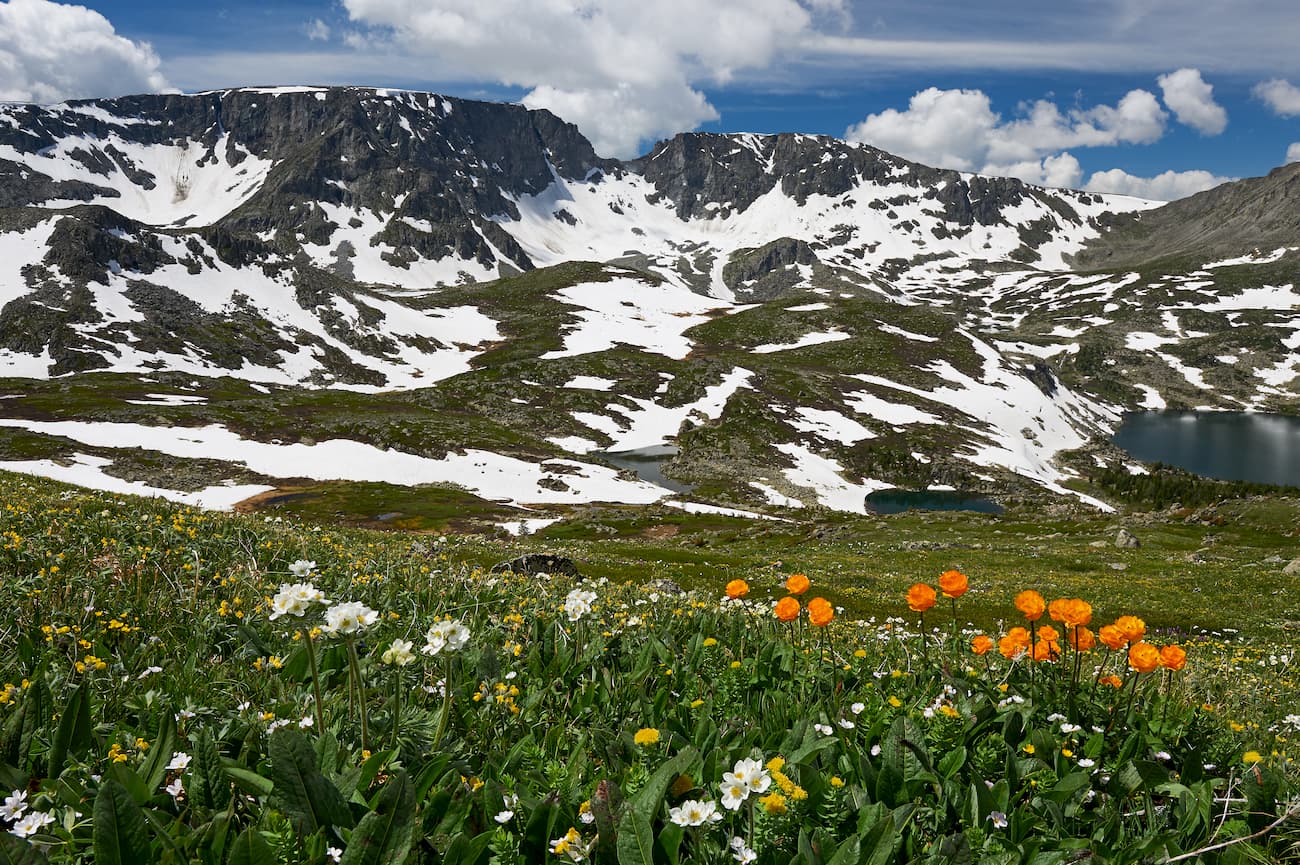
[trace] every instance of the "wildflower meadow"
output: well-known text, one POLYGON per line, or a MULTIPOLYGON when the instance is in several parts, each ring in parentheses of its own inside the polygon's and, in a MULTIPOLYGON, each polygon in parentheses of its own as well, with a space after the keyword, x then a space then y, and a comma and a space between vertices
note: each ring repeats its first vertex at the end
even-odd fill
POLYGON ((1158 633, 1132 610, 1030 584, 1000 600, 1014 614, 975 626, 967 606, 987 592, 980 574, 953 570, 911 575, 875 615, 847 615, 819 574, 769 570, 680 593, 640 581, 487 572, 465 555, 471 540, 407 537, 225 515, 11 480, 0 517, 0 597, 8 611, 0 640, 0 863, 528 863, 889 865, 893 863, 1266 863, 1300 859, 1300 713, 1293 647, 1241 633, 1158 633))

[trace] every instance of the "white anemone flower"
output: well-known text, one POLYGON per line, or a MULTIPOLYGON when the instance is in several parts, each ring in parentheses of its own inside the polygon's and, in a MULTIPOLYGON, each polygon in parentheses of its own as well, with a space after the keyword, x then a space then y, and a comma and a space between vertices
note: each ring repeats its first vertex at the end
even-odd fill
POLYGON ((686 800, 677 807, 670 809, 669 815, 672 822, 683 827, 699 826, 720 821, 723 817, 717 810, 717 803, 712 801, 686 800))
POLYGON ((445 650, 449 653, 459 651, 467 645, 470 635, 468 628, 458 620, 442 620, 434 623, 426 633, 426 645, 420 650, 424 654, 430 656, 438 655, 445 650))
POLYGON ((407 666, 415 660, 415 655, 412 650, 414 645, 412 641, 400 639, 395 639, 388 649, 383 652, 381 659, 384 664, 401 667, 407 666))
POLYGON ((721 785, 721 803, 724 808, 731 811, 737 811, 741 805, 748 797, 750 792, 747 785, 734 780, 725 780, 733 773, 727 773, 721 785))
POLYGON ((188 753, 182 752, 175 752, 172 757, 166 768, 167 771, 184 771, 191 762, 192 758, 188 753))
POLYGON ((308 575, 316 568, 317 564, 315 561, 311 561, 300 559, 289 565, 289 571, 296 577, 304 577, 308 575))
POLYGON ((597 598, 596 593, 589 590, 578 589, 574 588, 567 594, 564 606, 564 610, 570 622, 577 622, 591 612, 593 603, 597 598))
POLYGON ((328 634, 349 636, 362 633, 378 620, 378 612, 359 602, 345 602, 333 606, 326 610, 323 631, 328 634))
POLYGON ((6 820, 12 822, 21 818, 27 807, 27 790, 13 790, 11 794, 6 797, 0 809, 0 816, 6 820))
POLYGON ((11 834, 21 838, 26 838, 38 832, 46 826, 54 822, 54 816, 48 813, 33 811, 20 818, 10 830, 11 834))

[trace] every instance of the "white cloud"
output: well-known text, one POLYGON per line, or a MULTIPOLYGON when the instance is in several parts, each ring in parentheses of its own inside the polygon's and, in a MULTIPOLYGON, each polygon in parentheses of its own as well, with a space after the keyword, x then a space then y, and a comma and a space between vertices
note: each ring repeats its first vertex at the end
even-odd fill
POLYGON ((1192 127, 1205 135, 1217 135, 1223 132, 1228 121, 1226 110, 1213 100, 1213 87, 1204 81, 1199 70, 1192 68, 1183 68, 1158 77, 1158 83, 1161 88, 1165 104, 1173 111, 1179 122, 1192 127))
POLYGON ((159 59, 149 44, 133 41, 118 35, 111 23, 102 15, 83 6, 36 0, 10 0, 0 3, 0 101, 26 101, 48 103, 73 98, 115 96, 134 93, 168 90, 168 83, 159 71, 159 59))
POLYGON ((1286 158, 1285 163, 1288 164, 1295 162, 1300 162, 1300 142, 1294 142, 1288 146, 1286 153, 1286 158))
MULTIPOLYGON (((1012 168, 1044 176, 1049 169, 1041 159, 1069 148, 1152 142, 1162 137, 1167 116, 1152 93, 1139 89, 1131 90, 1114 106, 1101 105, 1090 108, 1074 108, 1064 113, 1053 103, 1042 99, 1021 108, 1022 117, 1006 122, 992 110, 988 95, 978 90, 941 90, 932 87, 914 94, 906 111, 887 109, 849 128, 844 135, 850 140, 864 142, 920 162, 941 167, 994 173, 1012 168)), ((1057 177, 1066 176, 1067 163, 1056 163, 1052 169, 1057 177)))
POLYGON ((717 119, 719 115, 702 94, 679 82, 661 87, 633 87, 624 83, 609 89, 562 90, 545 85, 535 88, 521 100, 528 108, 545 108, 585 131, 597 153, 636 153, 641 142, 664 134, 668 130, 690 130, 704 122, 717 119))
POLYGON ((612 0, 578 3, 561 0, 342 0, 352 22, 365 28, 361 38, 369 45, 424 59, 430 80, 487 81, 530 89, 524 103, 552 108, 577 124, 610 155, 632 156, 641 141, 686 130, 717 116, 697 86, 705 82, 726 83, 743 70, 764 68, 820 19, 841 20, 848 10, 843 0, 612 0))
POLYGON ((1203 170, 1195 170, 1176 172, 1171 170, 1149 178, 1135 176, 1120 169, 1111 169, 1092 174, 1084 188, 1094 192, 1124 194, 1146 199, 1168 201, 1186 197, 1230 181, 1235 178, 1217 176, 1203 170))
POLYGON ((329 41, 331 34, 331 29, 328 24, 319 18, 314 19, 305 26, 305 32, 309 39, 313 41, 329 41))
POLYGON ((1257 84, 1252 91, 1253 95, 1265 102, 1277 115, 1285 117, 1300 115, 1300 88, 1283 79, 1273 79, 1257 84))

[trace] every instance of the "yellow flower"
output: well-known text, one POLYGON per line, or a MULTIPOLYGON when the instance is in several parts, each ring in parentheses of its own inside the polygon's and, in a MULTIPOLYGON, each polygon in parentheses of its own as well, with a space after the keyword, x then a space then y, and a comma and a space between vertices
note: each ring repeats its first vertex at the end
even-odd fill
POLYGON ((1243 763, 1250 764, 1256 764, 1262 762, 1264 758, 1259 751, 1253 750, 1249 750, 1243 754, 1242 759, 1243 763))
POLYGON ((142 751, 147 750, 149 746, 149 742, 142 738, 137 737, 135 741, 136 748, 142 751))
POLYGON ((634 743, 639 746, 650 746, 656 744, 660 741, 660 734, 657 728, 643 728, 634 733, 634 743))
POLYGON ((781 815, 788 811, 787 799, 780 793, 775 791, 759 799, 759 804, 763 806, 765 812, 771 815, 781 815))
POLYGON ((802 787, 795 785, 789 796, 795 801, 802 801, 807 799, 808 793, 802 787))
POLYGON ((691 702, 690 707, 693 709, 698 708, 704 704, 704 700, 697 698, 691 702))
POLYGON ((711 647, 717 645, 717 640, 712 637, 708 637, 703 642, 703 647, 711 647))
POLYGON ((1035 752, 1035 748, 1033 744, 1027 744, 1022 747, 1023 752, 1029 755, 1033 755, 1035 752))
POLYGON ((786 762, 784 758, 778 755, 770 759, 765 765, 770 772, 778 772, 782 770, 786 762))
POLYGON ((832 776, 829 782, 832 787, 837 789, 843 787, 845 783, 839 776, 832 776))
POLYGON ((742 666, 741 662, 737 660, 733 660, 730 664, 730 668, 734 669, 738 669, 742 666))
POLYGON ((896 696, 891 695, 888 700, 889 704, 893 707, 898 708, 902 706, 902 701, 896 696))

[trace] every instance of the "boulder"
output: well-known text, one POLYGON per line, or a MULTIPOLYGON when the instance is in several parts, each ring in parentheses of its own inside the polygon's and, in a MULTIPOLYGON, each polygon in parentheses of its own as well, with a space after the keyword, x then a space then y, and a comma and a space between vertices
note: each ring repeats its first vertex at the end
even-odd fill
POLYGON ((1125 528, 1120 528, 1117 533, 1114 541, 1114 545, 1119 548, 1138 548, 1142 545, 1138 538, 1125 528))
POLYGON ((579 576, 579 571, 573 560, 567 557, 541 553, 531 553, 506 561, 495 564, 491 569, 491 573, 504 573, 511 572, 519 574, 534 575, 544 573, 571 576, 579 576))
POLYGON ((1300 574, 1300 556, 1290 561, 1283 569, 1283 573, 1289 575, 1295 575, 1300 574))

